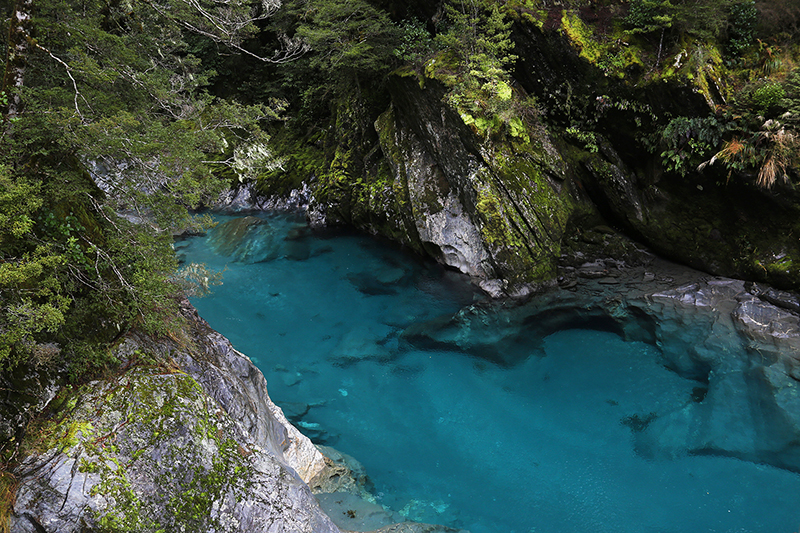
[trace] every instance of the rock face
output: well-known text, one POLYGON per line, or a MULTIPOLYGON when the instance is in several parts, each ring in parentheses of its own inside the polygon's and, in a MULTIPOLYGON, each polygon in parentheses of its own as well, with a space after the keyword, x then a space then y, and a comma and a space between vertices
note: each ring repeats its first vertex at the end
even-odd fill
POLYGON ((575 196, 565 183, 565 172, 552 141, 544 128, 537 130, 535 139, 529 143, 512 140, 481 140, 454 111, 443 103, 444 89, 434 80, 428 80, 422 89, 414 77, 395 76, 390 87, 393 107, 377 121, 382 151, 386 156, 396 182, 405 183, 417 234, 428 252, 443 263, 470 274, 489 294, 517 296, 527 294, 534 285, 553 278, 566 225, 574 209, 575 196))
MULTIPOLYGON (((579 198, 567 179, 567 172, 545 127, 538 125, 523 139, 481 139, 455 111, 442 102, 445 89, 437 80, 429 79, 422 88, 415 76, 392 76, 389 86, 390 105, 371 125, 358 124, 357 135, 339 130, 343 120, 337 117, 335 135, 339 140, 323 178, 318 178, 310 215, 313 224, 320 225, 343 223, 397 240, 471 276, 477 284, 494 296, 522 296, 554 278, 562 238, 579 198)), ((355 102, 339 105, 338 114, 354 113, 355 102)))
POLYGON ((585 154, 580 160, 585 171, 583 183, 592 198, 611 220, 659 253, 695 268, 719 275, 767 282, 782 288, 796 289, 800 287, 799 252, 793 236, 799 231, 800 200, 796 191, 790 189, 768 192, 739 181, 732 181, 723 187, 718 183, 721 178, 712 174, 692 176, 692 180, 665 176, 659 179, 636 168, 632 162, 625 162, 610 144, 598 154, 585 154))
POLYGON ((237 213, 261 210, 296 211, 306 210, 310 200, 310 190, 306 184, 281 195, 265 197, 256 191, 252 181, 239 184, 235 187, 221 194, 213 208, 216 211, 228 213, 237 213))
MULTIPOLYGON (((596 6, 576 12, 554 4, 545 20, 524 6, 510 7, 516 56, 514 93, 535 96, 539 125, 526 124, 527 143, 508 134, 481 136, 442 98, 446 90, 426 63, 424 75, 400 70, 372 95, 354 85, 332 104, 332 115, 313 143, 288 145, 285 156, 307 149, 301 168, 312 194, 309 216, 316 225, 347 224, 400 242, 472 276, 492 296, 519 296, 556 277, 555 265, 565 237, 600 223, 620 229, 665 257, 713 274, 764 282, 785 289, 800 290, 800 194, 790 185, 765 191, 753 186, 753 176, 731 175, 713 166, 681 176, 664 168, 659 140, 666 124, 674 117, 712 117, 714 108, 729 101, 719 50, 703 48, 709 44, 686 44, 679 54, 662 62, 673 66, 658 74, 620 48, 614 60, 631 63, 613 68, 590 53, 595 44, 585 23, 578 20, 597 9, 607 16, 624 16, 623 6, 596 6), (699 62, 685 60, 690 56, 709 58, 699 62)), ((406 4, 390 8, 395 14, 414 12, 433 27, 437 9, 406 4)), ((610 43, 602 29, 594 38, 610 43)))
MULTIPOLYGON (((28 433, 23 449, 29 454, 13 472, 19 482, 11 525, 12 532, 147 531, 209 531, 224 532, 295 531, 336 533, 340 531, 320 508, 306 483, 323 471, 326 462, 320 452, 288 422, 267 396, 264 376, 220 335, 212 331, 187 308, 186 312, 194 321, 193 337, 171 347, 175 366, 138 365, 115 379, 89 383, 77 389, 64 388, 28 433)), ((120 348, 121 357, 140 357, 149 351, 168 349, 133 337, 120 348)))

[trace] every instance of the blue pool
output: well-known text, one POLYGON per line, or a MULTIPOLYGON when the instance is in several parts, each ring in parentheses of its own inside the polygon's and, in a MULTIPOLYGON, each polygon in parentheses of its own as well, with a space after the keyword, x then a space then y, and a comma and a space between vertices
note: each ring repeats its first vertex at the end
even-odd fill
POLYGON ((634 434, 647 417, 673 411, 691 399, 699 384, 663 367, 657 345, 626 340, 603 329, 562 329, 506 348, 516 352, 512 364, 499 364, 495 358, 432 347, 421 349, 403 339, 407 327, 450 315, 484 298, 461 276, 380 241, 353 234, 313 233, 294 214, 259 215, 260 222, 175 243, 184 261, 202 263, 223 274, 223 283, 210 295, 192 300, 202 316, 259 366, 267 378, 270 396, 314 442, 332 446, 364 463, 378 502, 412 520, 466 529, 474 533, 602 533, 796 532, 800 526, 800 475, 789 471, 728 457, 696 455, 656 458, 637 453, 634 434))

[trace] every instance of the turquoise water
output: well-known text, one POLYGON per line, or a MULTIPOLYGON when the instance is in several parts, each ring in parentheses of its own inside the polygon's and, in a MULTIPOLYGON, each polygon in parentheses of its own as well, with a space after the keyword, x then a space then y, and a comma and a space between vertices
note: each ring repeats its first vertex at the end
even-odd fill
POLYGON ((507 368, 463 353, 417 350, 399 338, 407 326, 454 312, 480 298, 464 278, 363 235, 313 235, 297 217, 264 214, 265 222, 239 247, 215 252, 203 236, 175 244, 184 259, 224 271, 224 282, 208 297, 192 299, 202 316, 260 367, 268 380, 270 396, 313 441, 333 446, 363 462, 379 502, 411 519, 467 529, 475 533, 599 533, 797 532, 800 527, 800 476, 781 469, 725 457, 691 456, 654 460, 636 455, 633 433, 642 413, 667 413, 689 402, 699 383, 679 377, 659 364, 657 346, 624 340, 609 332, 574 329, 551 332, 523 362, 507 368), (265 260, 257 263, 236 262, 234 257, 265 260))

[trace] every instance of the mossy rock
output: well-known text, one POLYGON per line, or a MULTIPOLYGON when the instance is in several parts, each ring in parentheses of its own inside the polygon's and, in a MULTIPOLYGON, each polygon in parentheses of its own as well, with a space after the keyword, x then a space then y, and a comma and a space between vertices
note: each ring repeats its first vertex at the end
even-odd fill
POLYGON ((286 530, 311 531, 336 531, 314 505, 310 492, 294 473, 253 443, 237 438, 236 422, 214 401, 192 377, 181 372, 159 369, 136 368, 113 380, 93 382, 78 388, 64 388, 47 412, 30 427, 22 448, 25 458, 13 473, 20 479, 11 531, 29 521, 45 530, 123 532, 208 531, 250 531, 266 525, 285 524, 286 530), (298 509, 294 516, 285 515, 285 508, 297 505, 298 494, 304 494, 307 507, 298 509), (46 475, 30 475, 38 470, 46 475))

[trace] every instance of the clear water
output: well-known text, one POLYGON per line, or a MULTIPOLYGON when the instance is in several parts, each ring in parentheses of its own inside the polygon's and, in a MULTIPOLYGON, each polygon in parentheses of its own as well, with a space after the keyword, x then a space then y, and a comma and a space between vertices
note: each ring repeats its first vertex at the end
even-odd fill
POLYGON ((204 318, 253 359, 267 377, 270 394, 311 438, 355 457, 365 465, 380 503, 412 519, 467 529, 475 533, 599 533, 797 532, 800 527, 800 475, 780 469, 724 457, 690 456, 648 461, 635 453, 630 416, 668 412, 686 404, 698 383, 681 378, 659 364, 657 347, 623 340, 612 333, 577 329, 554 332, 544 340, 544 351, 508 369, 458 353, 416 350, 400 342, 399 334, 412 323, 452 313, 479 297, 464 279, 365 236, 343 235, 325 238, 303 233, 300 220, 284 215, 267 216, 274 251, 265 262, 246 264, 212 252, 204 236, 176 244, 186 260, 225 270, 224 283, 209 296, 192 300, 204 318))

